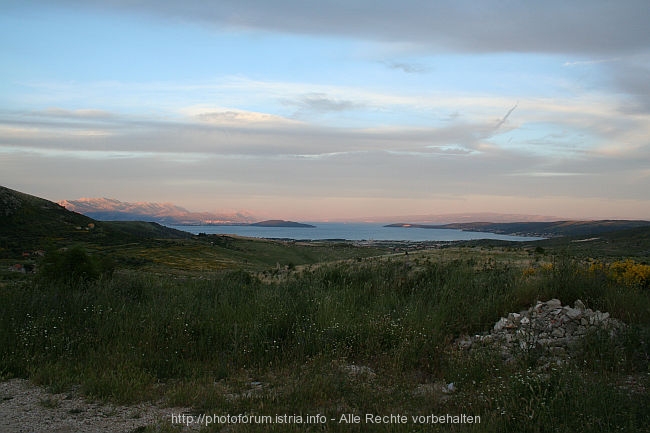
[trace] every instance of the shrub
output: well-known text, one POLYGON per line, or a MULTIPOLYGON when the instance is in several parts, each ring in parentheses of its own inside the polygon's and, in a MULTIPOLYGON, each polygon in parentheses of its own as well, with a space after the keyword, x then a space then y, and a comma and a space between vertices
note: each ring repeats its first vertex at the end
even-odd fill
POLYGON ((624 261, 616 261, 609 266, 610 276, 617 283, 632 287, 646 288, 650 287, 650 265, 636 263, 634 260, 629 259, 624 261))
POLYGON ((40 272, 42 279, 47 281, 68 282, 88 282, 97 280, 101 275, 111 275, 113 271, 113 264, 107 259, 101 260, 88 254, 82 246, 76 246, 66 250, 48 253, 42 263, 42 268, 40 272))

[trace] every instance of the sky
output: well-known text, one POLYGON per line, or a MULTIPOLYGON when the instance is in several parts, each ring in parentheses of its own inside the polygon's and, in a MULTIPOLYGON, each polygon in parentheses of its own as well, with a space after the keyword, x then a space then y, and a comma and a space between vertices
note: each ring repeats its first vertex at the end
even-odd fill
POLYGON ((56 201, 86 197, 104 197, 127 201, 170 202, 193 211, 245 211, 261 217, 311 221, 480 212, 553 215, 564 218, 607 218, 650 219, 650 4, 647 0, 547 0, 540 2, 505 0, 181 0, 0 0, 0 185, 56 201))

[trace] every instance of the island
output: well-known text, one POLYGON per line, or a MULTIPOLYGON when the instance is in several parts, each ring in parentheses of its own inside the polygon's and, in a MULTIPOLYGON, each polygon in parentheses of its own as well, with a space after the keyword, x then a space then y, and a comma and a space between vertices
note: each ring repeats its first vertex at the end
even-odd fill
POLYGON ((249 224, 249 226, 268 227, 280 227, 301 228, 313 228, 317 227, 309 224, 300 223, 292 221, 278 220, 268 220, 249 224))

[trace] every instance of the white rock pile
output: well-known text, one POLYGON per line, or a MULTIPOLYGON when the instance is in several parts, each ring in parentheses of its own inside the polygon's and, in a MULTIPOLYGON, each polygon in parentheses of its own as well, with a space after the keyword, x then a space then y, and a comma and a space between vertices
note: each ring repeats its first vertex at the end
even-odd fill
POLYGON ((544 302, 539 302, 534 306, 519 313, 509 313, 507 317, 503 317, 497 322, 490 333, 460 339, 458 343, 460 348, 469 350, 482 346, 488 346, 498 349, 506 361, 512 361, 520 355, 529 354, 533 351, 541 356, 539 361, 544 362, 561 360, 571 355, 572 351, 577 347, 581 339, 590 333, 605 329, 613 336, 625 326, 621 321, 610 317, 609 313, 596 311, 586 308, 583 302, 579 300, 575 302, 573 307, 563 306, 560 300, 555 299, 544 302))

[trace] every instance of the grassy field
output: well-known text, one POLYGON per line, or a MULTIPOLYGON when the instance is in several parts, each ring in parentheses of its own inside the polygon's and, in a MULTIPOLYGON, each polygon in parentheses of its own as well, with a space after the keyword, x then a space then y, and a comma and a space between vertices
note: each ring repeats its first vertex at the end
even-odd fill
MULTIPOLYGON (((325 415, 327 423, 289 424, 232 424, 229 431, 314 431, 355 432, 472 431, 489 432, 650 431, 650 403, 650 291, 644 265, 607 257, 601 260, 515 247, 452 247, 380 256, 385 250, 362 249, 345 244, 298 245, 221 237, 193 242, 121 246, 111 253, 143 259, 135 266, 119 266, 112 276, 93 281, 48 281, 38 277, 6 281, 0 288, 0 377, 27 377, 58 392, 77 386, 89 398, 125 403, 149 400, 194 408, 194 414, 289 416, 325 415), (540 369, 529 356, 509 365, 489 349, 466 354, 453 344, 458 337, 488 331, 501 316, 555 296, 568 305, 581 298, 590 308, 606 311, 630 325, 616 341, 598 334, 586 340, 580 354, 563 364, 540 369), (481 424, 416 424, 411 416, 445 415, 480 416, 481 424), (408 416, 407 424, 366 422, 366 414, 408 416), (360 423, 339 422, 347 413, 362 417, 360 423)), ((180 425, 162 424, 148 431, 178 431, 180 425)), ((211 425, 205 431, 221 431, 222 425, 211 425)))

